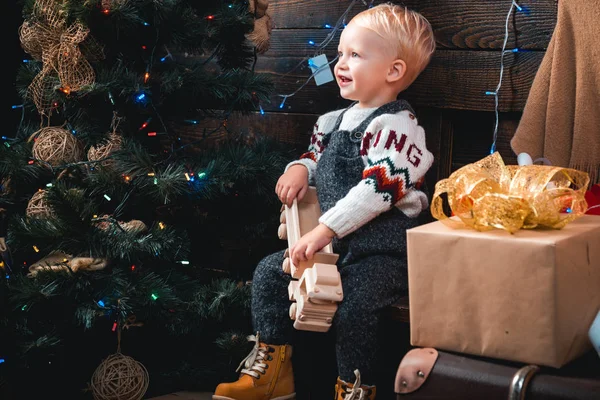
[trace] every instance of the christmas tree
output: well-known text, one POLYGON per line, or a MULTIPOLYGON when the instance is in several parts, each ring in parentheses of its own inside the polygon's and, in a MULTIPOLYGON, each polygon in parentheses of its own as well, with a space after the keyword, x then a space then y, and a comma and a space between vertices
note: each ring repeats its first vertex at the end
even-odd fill
POLYGON ((280 208, 272 188, 292 152, 263 136, 248 137, 227 129, 227 119, 235 113, 253 113, 272 91, 270 79, 253 71, 256 58, 269 47, 270 22, 266 1, 178 0, 33 0, 20 3, 22 20, 17 33, 26 58, 17 73, 16 86, 22 103, 12 107, 20 114, 14 132, 4 133, 0 145, 0 258, 4 279, 0 279, 0 398, 136 398, 178 390, 211 389, 230 374, 247 349, 245 336, 250 333, 249 282, 258 259, 283 244, 276 236, 280 208), (107 376, 124 372, 134 378, 115 384, 107 376))

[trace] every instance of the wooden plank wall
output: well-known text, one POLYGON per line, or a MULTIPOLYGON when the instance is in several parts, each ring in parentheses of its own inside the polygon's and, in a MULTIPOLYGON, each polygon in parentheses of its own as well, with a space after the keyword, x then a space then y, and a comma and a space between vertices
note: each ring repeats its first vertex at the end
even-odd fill
MULTIPOLYGON (((461 166, 485 157, 490 151, 496 119, 493 96, 486 96, 485 91, 494 91, 499 82, 501 51, 505 35, 505 25, 512 0, 407 0, 402 2, 396 1, 420 12, 431 22, 436 36, 437 49, 430 64, 418 79, 402 96, 410 102, 416 110, 419 121, 427 133, 428 146, 437 158, 428 178, 429 187, 461 166)), ((313 125, 319 114, 345 106, 350 103, 341 98, 335 81, 317 87, 313 80, 298 90, 311 74, 306 59, 315 55, 315 46, 309 45, 309 39, 319 45, 331 31, 324 24, 334 25, 350 4, 350 0, 270 0, 269 10, 274 22, 270 49, 258 58, 256 70, 270 75, 275 82, 276 92, 269 103, 262 104, 265 114, 256 113, 248 116, 231 118, 227 126, 247 132, 265 133, 298 147, 298 154, 304 151, 313 125), (282 94, 290 94, 297 91, 295 95, 286 99, 284 107, 280 108, 282 94)), ((516 158, 511 149, 509 142, 518 124, 529 90, 552 34, 556 22, 557 0, 523 0, 521 5, 529 8, 528 12, 514 12, 509 19, 507 49, 519 48, 527 51, 504 53, 504 76, 499 94, 499 122, 497 148, 507 163, 516 163, 516 158)), ((331 43, 322 51, 331 61, 337 52, 338 31, 331 43)), ((358 0, 348 16, 348 20, 367 6, 358 0)))

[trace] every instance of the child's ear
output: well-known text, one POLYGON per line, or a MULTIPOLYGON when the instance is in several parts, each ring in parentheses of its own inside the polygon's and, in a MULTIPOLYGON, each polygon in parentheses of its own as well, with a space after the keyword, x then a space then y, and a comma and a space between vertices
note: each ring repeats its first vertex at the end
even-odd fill
POLYGON ((398 59, 393 62, 388 72, 387 81, 390 83, 394 83, 399 81, 405 76, 406 72, 406 64, 404 60, 398 59))

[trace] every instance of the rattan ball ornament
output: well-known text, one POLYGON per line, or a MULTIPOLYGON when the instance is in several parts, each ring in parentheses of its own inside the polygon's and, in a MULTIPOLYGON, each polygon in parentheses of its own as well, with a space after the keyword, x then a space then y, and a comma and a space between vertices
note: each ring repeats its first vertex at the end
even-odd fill
POLYGON ((91 387, 94 399, 99 400, 142 400, 149 386, 149 377, 147 369, 139 362, 118 352, 106 358, 97 368, 92 376, 91 387))
POLYGON ((46 192, 43 190, 38 190, 31 198, 28 203, 26 210, 26 216, 29 218, 49 218, 52 214, 52 209, 50 208, 45 200, 45 196, 46 192))
MULTIPOLYGON (((103 142, 91 147, 88 151, 87 156, 89 161, 95 161, 102 160, 108 157, 113 153, 118 150, 122 149, 122 137, 115 133, 110 133, 106 141, 103 142)), ((115 161, 109 158, 96 164, 100 164, 104 167, 110 167, 115 161)))
POLYGON ((57 127, 45 127, 32 135, 34 142, 32 152, 34 158, 48 163, 52 166, 58 166, 63 164, 81 161, 83 153, 82 146, 75 136, 65 129, 57 127))

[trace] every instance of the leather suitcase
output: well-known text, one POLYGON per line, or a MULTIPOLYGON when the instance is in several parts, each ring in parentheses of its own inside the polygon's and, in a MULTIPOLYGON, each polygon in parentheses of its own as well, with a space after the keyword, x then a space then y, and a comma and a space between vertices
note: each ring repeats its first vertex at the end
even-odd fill
POLYGON ((403 358, 396 374, 395 391, 397 400, 414 400, 418 399, 439 400, 600 400, 600 356, 595 352, 591 352, 559 369, 514 363, 498 360, 440 351, 430 348, 417 348, 409 351, 403 358))

